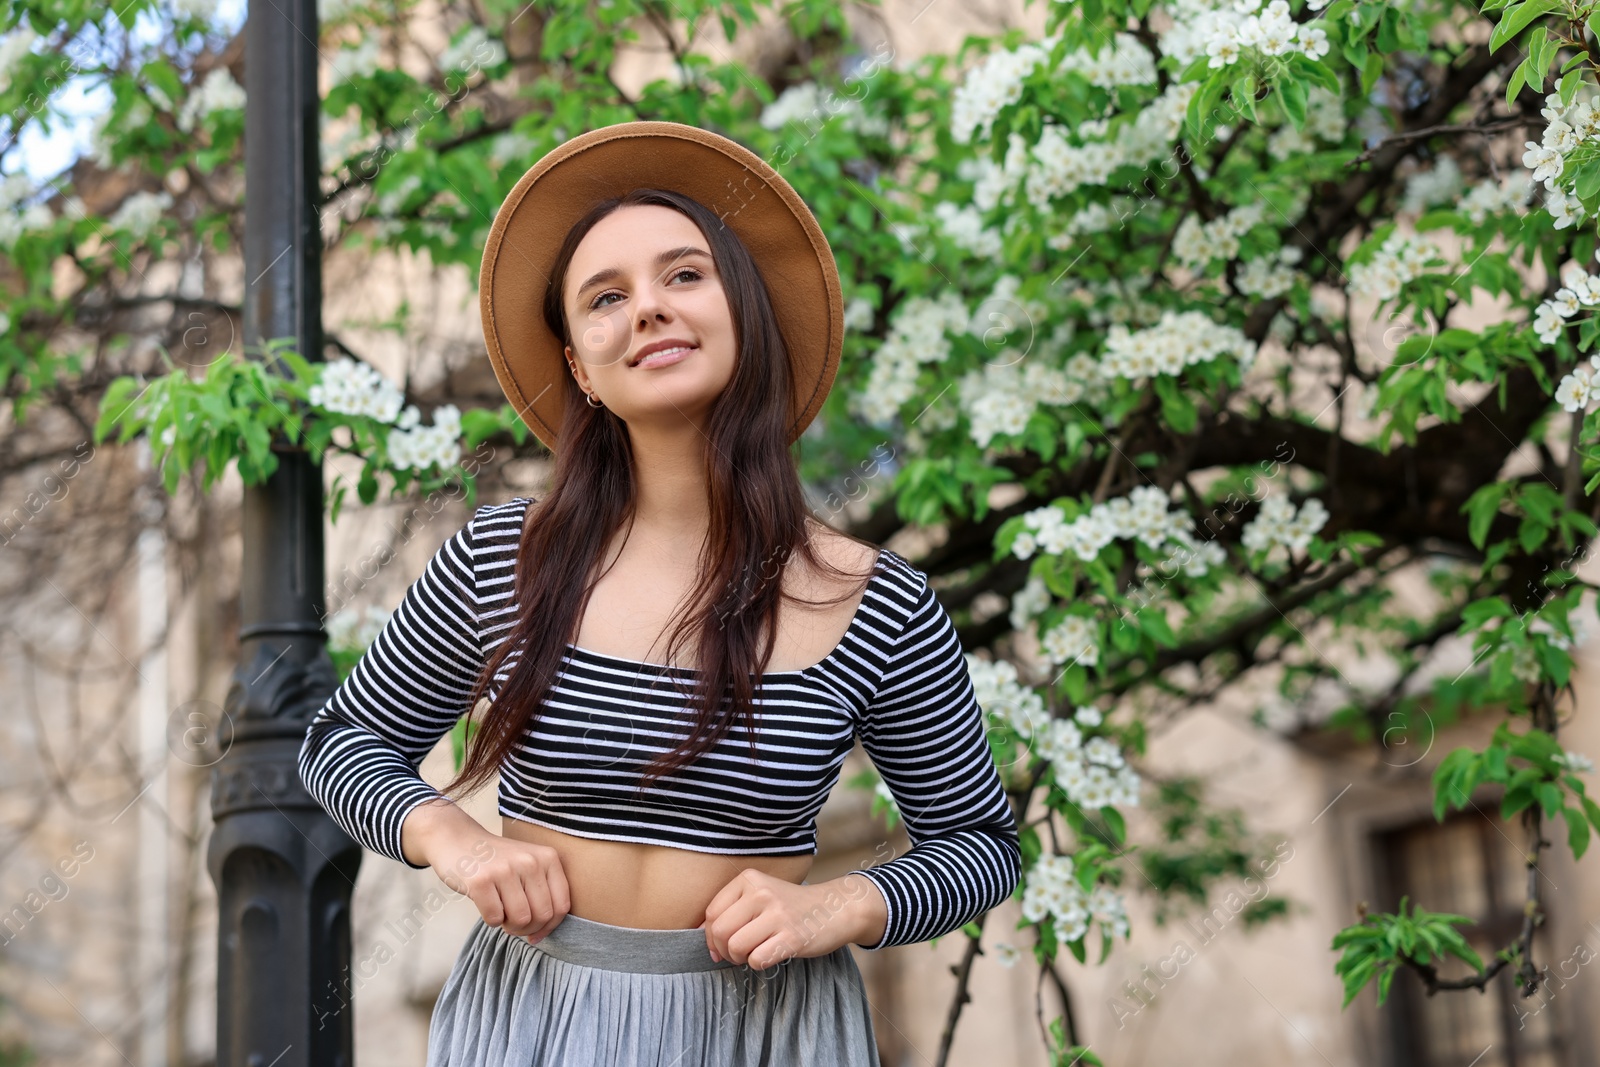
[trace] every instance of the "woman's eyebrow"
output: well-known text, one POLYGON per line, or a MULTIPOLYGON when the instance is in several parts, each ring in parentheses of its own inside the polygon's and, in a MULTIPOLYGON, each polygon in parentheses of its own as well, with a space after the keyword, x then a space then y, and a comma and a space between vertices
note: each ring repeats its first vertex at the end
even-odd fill
MULTIPOLYGON (((695 246, 684 246, 664 251, 657 256, 655 262, 657 266, 665 266, 677 259, 693 255, 711 259, 710 253, 695 246)), ((574 296, 579 296, 592 287, 620 277, 622 272, 616 268, 606 268, 594 274, 575 291, 574 296)))

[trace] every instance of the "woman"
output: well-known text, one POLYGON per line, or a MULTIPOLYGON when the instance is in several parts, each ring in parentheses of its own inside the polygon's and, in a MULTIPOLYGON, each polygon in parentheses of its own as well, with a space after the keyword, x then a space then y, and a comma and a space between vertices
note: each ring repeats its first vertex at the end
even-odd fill
POLYGON ((506 198, 485 251, 481 290, 488 351, 508 399, 557 457, 548 494, 484 507, 439 550, 351 674, 310 723, 299 764, 308 789, 361 844, 464 892, 481 912, 433 1011, 427 1064, 877 1064, 871 1009, 849 945, 872 950, 927 940, 956 929, 1011 895, 1021 871, 1016 822, 998 778, 955 630, 918 568, 809 516, 789 448, 819 409, 836 372, 844 327, 836 266, 813 216, 780 175, 733 141, 681 124, 639 121, 589 132, 548 153, 506 198), (838 878, 808 884, 818 811, 857 737, 896 798, 913 848, 838 878), (420 759, 467 712, 474 730, 459 778, 440 792, 417 776, 420 759), (487 831, 445 795, 472 791, 498 771, 502 834, 487 831))

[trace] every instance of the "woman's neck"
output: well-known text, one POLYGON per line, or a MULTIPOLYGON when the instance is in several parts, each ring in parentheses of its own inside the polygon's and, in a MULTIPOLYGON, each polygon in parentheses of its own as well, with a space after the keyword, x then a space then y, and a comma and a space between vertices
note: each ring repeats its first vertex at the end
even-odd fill
POLYGON ((709 489, 705 467, 703 442, 698 431, 691 427, 686 432, 669 435, 636 435, 632 443, 633 477, 635 485, 634 534, 662 546, 670 553, 683 548, 690 559, 697 558, 700 545, 704 542, 710 524, 709 489))

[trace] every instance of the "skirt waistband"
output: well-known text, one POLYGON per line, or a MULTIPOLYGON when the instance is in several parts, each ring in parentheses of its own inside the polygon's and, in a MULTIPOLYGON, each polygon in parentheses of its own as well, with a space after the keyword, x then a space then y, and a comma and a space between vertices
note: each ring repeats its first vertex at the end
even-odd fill
POLYGON ((713 960, 708 949, 704 929, 647 929, 616 926, 568 914, 548 935, 532 948, 565 962, 608 970, 655 974, 708 971, 738 966, 729 960, 713 960))

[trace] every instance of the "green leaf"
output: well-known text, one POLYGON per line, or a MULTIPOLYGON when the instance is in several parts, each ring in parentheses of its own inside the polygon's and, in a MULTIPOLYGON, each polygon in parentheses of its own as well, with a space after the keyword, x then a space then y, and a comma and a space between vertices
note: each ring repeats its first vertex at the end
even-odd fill
POLYGON ((1553 526, 1556 522, 1557 510, 1563 507, 1563 499, 1549 484, 1539 483, 1530 483, 1522 487, 1516 498, 1516 502, 1525 513, 1533 516, 1546 526, 1553 526))
POLYGON ((1303 129, 1307 112, 1307 95, 1305 85, 1291 76, 1283 79, 1278 86, 1280 101, 1286 115, 1297 131, 1303 129))
POLYGON ((1536 791, 1543 814, 1547 818, 1553 818, 1563 810, 1562 794, 1559 786, 1552 782, 1542 782, 1537 786, 1536 791))
POLYGON ((1160 646, 1168 648, 1176 648, 1178 643, 1177 639, 1163 613, 1157 610, 1153 610, 1141 614, 1140 628, 1160 646))
POLYGON ((1600 160, 1590 159, 1577 166, 1572 173, 1572 179, 1575 191, 1580 199, 1590 199, 1600 192, 1600 160))
MULTIPOLYGON (((1563 0, 1528 0, 1513 8, 1507 8, 1502 18, 1491 33, 1489 43, 1491 52, 1496 51, 1509 40, 1517 35, 1535 19, 1562 6, 1563 0)), ((1385 13, 1387 15, 1393 8, 1386 8, 1385 13)))
POLYGON ((1573 852, 1575 859, 1581 859, 1589 840, 1589 825, 1583 812, 1575 808, 1565 807, 1562 812, 1568 827, 1568 843, 1573 852))
POLYGON ((1193 95, 1186 113, 1186 122, 1192 138, 1207 139, 1212 115, 1220 101, 1225 85, 1225 75, 1219 70, 1212 73, 1193 95))
POLYGON ((1492 482, 1476 490, 1461 507, 1461 511, 1469 513, 1469 538, 1477 549, 1482 550, 1490 527, 1499 511, 1500 505, 1512 485, 1505 482, 1492 482))
POLYGON ((1559 689, 1566 686, 1570 677, 1571 661, 1567 653, 1545 642, 1541 641, 1535 644, 1535 653, 1546 673, 1559 689))
POLYGON ((1362 92, 1364 96, 1370 93, 1383 71, 1384 65, 1384 56, 1380 53, 1371 53, 1366 58, 1361 68, 1361 80, 1362 92))
POLYGON ((1600 831, 1600 805, 1587 796, 1580 796, 1580 802, 1591 824, 1596 831, 1600 831))
POLYGON ((1112 806, 1103 806, 1099 810, 1117 844, 1120 845, 1126 842, 1126 828, 1124 816, 1112 806))
POLYGON ((376 477, 376 462, 370 461, 363 466, 357 487, 358 495, 363 504, 371 505, 377 497, 378 485, 376 477))
POLYGON ((1549 532, 1549 527, 1531 516, 1526 516, 1521 521, 1518 532, 1519 542, 1525 553, 1531 554, 1547 539, 1549 532))
POLYGON ((1232 86, 1232 99, 1236 108, 1253 122, 1259 123, 1259 119, 1256 111, 1255 100, 1258 84, 1254 74, 1248 72, 1232 86))
POLYGON ((1179 382, 1174 378, 1165 374, 1154 377, 1154 386, 1161 399, 1163 416, 1169 425, 1179 433, 1191 433, 1197 424, 1197 410, 1179 382))
POLYGON ((1515 789, 1508 789, 1503 799, 1501 807, 1501 821, 1507 821, 1534 803, 1535 798, 1531 790, 1519 787, 1515 789))
POLYGON ((1528 55, 1523 63, 1528 67, 1527 80, 1530 87, 1536 92, 1542 91, 1542 85, 1549 66, 1549 58, 1546 51, 1549 46, 1548 28, 1541 26, 1527 44, 1528 55))
POLYGON ((1400 49, 1401 43, 1399 32, 1401 13, 1395 6, 1384 5, 1377 29, 1376 42, 1379 51, 1386 53, 1392 53, 1400 49))

